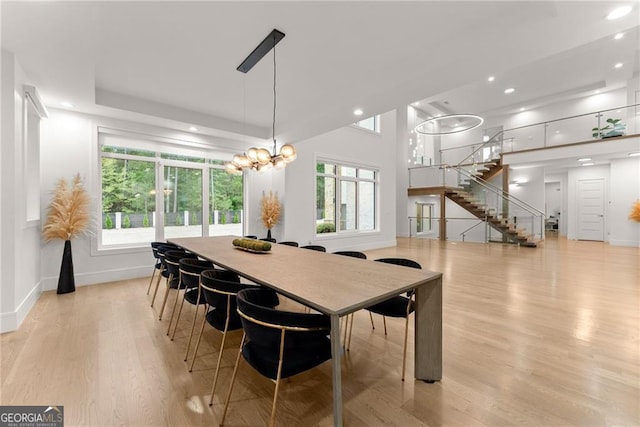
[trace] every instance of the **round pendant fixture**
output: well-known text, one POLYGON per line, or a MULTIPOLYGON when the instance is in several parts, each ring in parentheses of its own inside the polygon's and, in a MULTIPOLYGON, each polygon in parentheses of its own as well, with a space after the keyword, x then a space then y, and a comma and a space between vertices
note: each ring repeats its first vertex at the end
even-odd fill
POLYGON ((419 134, 435 136, 445 135, 459 133, 474 129, 482 125, 484 121, 482 117, 472 114, 453 114, 444 116, 430 118, 417 125, 414 129, 419 134))

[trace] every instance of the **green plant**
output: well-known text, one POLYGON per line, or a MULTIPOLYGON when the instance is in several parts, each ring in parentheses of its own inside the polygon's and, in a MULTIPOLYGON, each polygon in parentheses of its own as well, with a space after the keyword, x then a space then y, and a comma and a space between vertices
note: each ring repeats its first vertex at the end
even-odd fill
POLYGON ((219 221, 220 224, 226 224, 227 221, 226 216, 226 212, 220 212, 219 221))
POLYGON ((316 233, 318 234, 327 233, 332 233, 336 231, 335 226, 333 223, 322 223, 317 225, 316 229, 316 233))
POLYGON ((232 223, 237 224, 240 222, 239 215, 238 211, 237 213, 236 211, 233 216, 232 223))
POLYGON ((150 223, 149 218, 147 213, 145 213, 142 223, 145 228, 150 226, 150 223))
POLYGON ((112 229, 113 227, 113 222, 110 215, 108 214, 107 213, 105 220, 105 228, 108 229, 112 229))
POLYGON ((125 215, 125 216, 122 223, 122 227, 125 228, 130 228, 131 226, 131 222, 129 216, 130 215, 125 215))
POLYGON ((180 215, 178 215, 180 214, 176 215, 175 220, 175 225, 178 226, 182 225, 182 219, 180 215))
POLYGON ((620 122, 623 119, 618 119, 608 118, 606 121, 607 125, 601 128, 595 127, 592 130, 592 136, 595 138, 603 138, 619 136, 623 135, 626 128, 626 124, 620 122))
POLYGON ((195 212, 193 212, 191 216, 191 224, 194 225, 192 224, 197 224, 198 220, 197 222, 197 216, 195 212))
POLYGON ((209 216, 209 224, 213 224, 213 217, 210 213, 209 216))

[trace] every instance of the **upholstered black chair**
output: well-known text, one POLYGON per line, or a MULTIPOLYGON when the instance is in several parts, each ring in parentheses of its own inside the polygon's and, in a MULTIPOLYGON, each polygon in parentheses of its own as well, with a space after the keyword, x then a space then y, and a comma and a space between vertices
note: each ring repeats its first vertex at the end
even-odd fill
MULTIPOLYGON (((383 319, 385 335, 387 335, 386 322, 386 317, 390 317, 405 318, 405 327, 403 353, 402 381, 404 381, 405 374, 408 328, 409 316, 415 309, 413 298, 413 291, 408 291, 406 297, 402 295, 395 296, 372 306, 365 308, 371 312, 382 315, 383 319)), ((413 260, 401 258, 381 258, 374 261, 404 266, 412 268, 421 269, 421 265, 413 260)), ((373 328, 373 319, 371 319, 372 323, 373 328)))
MULTIPOLYGON (((204 270, 214 269, 213 263, 209 261, 192 258, 184 258, 179 260, 179 270, 181 283, 185 290, 183 296, 178 312, 171 340, 173 340, 177 329, 185 301, 196 306, 188 346, 190 345, 191 337, 194 329, 199 301, 199 287, 200 275, 204 270)), ((169 335, 178 300, 179 293, 176 293, 176 297, 169 324, 167 331, 167 335, 169 335)), ((203 298, 201 304, 205 304, 203 298)))
POLYGON ((301 248, 306 249, 322 252, 326 252, 326 248, 324 246, 318 245, 304 245, 306 246, 301 246, 301 248))
POLYGON ((269 242, 272 243, 277 243, 276 239, 272 238, 262 238, 258 240, 269 242))
POLYGON ((197 255, 195 254, 180 250, 169 250, 164 253, 164 261, 168 274, 165 293, 159 315, 159 320, 162 320, 163 314, 169 294, 171 289, 175 289, 178 291, 185 288, 180 279, 179 260, 186 258, 197 258, 197 255))
POLYGON ((236 361, 220 425, 224 423, 241 357, 262 375, 275 381, 275 389, 269 426, 273 426, 275 421, 276 407, 280 380, 301 373, 319 365, 331 358, 331 344, 327 336, 330 329, 330 317, 320 314, 307 314, 276 310, 271 306, 272 300, 271 292, 266 289, 258 288, 241 290, 237 296, 238 310, 244 331, 240 349, 236 361))
POLYGON ((298 242, 292 241, 285 241, 278 243, 280 244, 295 247, 299 247, 299 246, 298 242))
POLYGON ((255 235, 247 235, 243 237, 251 239, 257 239, 257 236, 255 235))
MULTIPOLYGON (((352 332, 354 313, 345 316, 345 321, 343 326, 344 332, 343 343, 343 347, 346 351, 350 351, 350 345, 352 332)), ((366 260, 367 256, 363 252, 357 251, 337 251, 332 254, 352 257, 366 260)))
MULTIPOLYGON (((160 244, 155 247, 154 256, 158 255, 157 256, 160 263, 160 274, 156 274, 156 284, 154 292, 151 303, 151 307, 153 307, 157 294, 159 287, 160 282, 162 277, 168 280, 169 274, 166 266, 165 259, 165 252, 172 250, 180 250, 177 246, 170 244, 160 244)), ((177 280, 177 278, 174 279, 177 280)))
POLYGON ((152 271, 152 274, 147 291, 147 295, 149 294, 156 272, 161 273, 162 271, 162 263, 159 256, 157 251, 158 247, 169 244, 162 242, 151 242, 151 246, 153 255, 155 260, 154 267, 152 271))

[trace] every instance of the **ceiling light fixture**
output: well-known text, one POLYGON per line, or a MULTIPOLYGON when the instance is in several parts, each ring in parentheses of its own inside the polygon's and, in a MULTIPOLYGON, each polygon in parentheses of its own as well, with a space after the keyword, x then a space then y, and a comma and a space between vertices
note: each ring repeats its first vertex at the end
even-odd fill
POLYGON ((363 115, 363 110, 361 109, 358 109, 354 110, 353 114, 357 116, 359 116, 363 115))
POLYGON ((508 88, 504 90, 505 95, 506 94, 510 94, 514 92, 515 90, 515 88, 508 88))
POLYGON ((624 33, 617 33, 614 37, 615 40, 619 40, 623 38, 624 37, 624 33))
POLYGON ((75 107, 74 104, 71 103, 67 101, 64 101, 60 102, 60 104, 62 107, 69 108, 73 108, 75 107))
POLYGON ((487 82, 492 82, 496 79, 495 78, 494 76, 489 76, 487 80, 489 81, 487 82))
POLYGON ((189 131, 193 132, 197 132, 198 130, 195 126, 191 126, 190 128, 189 126, 189 131))
POLYGON ((275 136, 276 106, 276 63, 275 46, 286 35, 275 28, 248 56, 236 70, 245 73, 252 69, 255 64, 270 51, 273 50, 273 116, 272 125, 273 155, 265 148, 252 147, 248 149, 246 153, 234 155, 232 161, 225 163, 225 167, 226 171, 232 174, 240 174, 244 169, 263 171, 272 168, 280 169, 285 167, 287 163, 293 161, 297 156, 295 149, 291 144, 285 144, 281 146, 279 154, 277 151, 277 144, 275 136))
POLYGON ((616 63, 614 67, 614 68, 618 69, 622 67, 624 64, 620 62, 618 63, 616 63))
POLYGON ((640 152, 631 152, 633 153, 629 153, 628 156, 633 157, 635 157, 640 156, 640 152))
POLYGON ((484 121, 482 117, 472 114, 454 114, 452 115, 438 116, 424 121, 417 125, 414 129, 417 133, 428 135, 444 135, 465 132, 481 126, 484 121), (438 124, 437 130, 429 131, 424 128, 430 124, 434 125, 438 124), (452 119, 459 119, 454 121, 454 123, 446 124, 452 119))
POLYGON ((633 7, 629 6, 623 6, 618 8, 617 8, 612 11, 607 15, 606 19, 609 20, 615 20, 620 18, 629 14, 633 7))
POLYGON ((525 109, 526 108, 522 107, 518 110, 521 112, 525 111, 525 109))
POLYGON ((592 166, 596 164, 592 162, 587 162, 589 163, 584 163, 580 166, 592 166))
POLYGON ((582 158, 578 159, 578 162, 585 162, 593 160, 591 159, 593 158, 588 158, 588 157, 586 158, 582 158))

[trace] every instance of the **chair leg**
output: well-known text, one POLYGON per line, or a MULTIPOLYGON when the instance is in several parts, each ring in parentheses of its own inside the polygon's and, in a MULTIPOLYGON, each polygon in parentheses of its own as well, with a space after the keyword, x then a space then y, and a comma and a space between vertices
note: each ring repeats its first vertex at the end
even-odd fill
POLYGON ((404 381, 405 379, 406 356, 407 352, 407 344, 408 332, 409 316, 406 317, 405 326, 404 342, 403 355, 402 376, 401 380, 404 381))
POLYGON ((384 315, 383 317, 384 331, 386 337, 387 334, 386 319, 384 315))
POLYGON ((203 319, 199 336, 196 345, 192 361, 189 368, 189 372, 192 372, 196 357, 197 357, 197 352, 199 348, 199 346, 206 322, 206 312, 203 318, 203 319))
POLYGON ((156 270, 157 270, 155 266, 156 265, 154 265, 151 278, 149 284, 146 294, 149 295, 150 291, 152 285, 156 270))
POLYGON ((227 332, 225 326, 225 330, 222 335, 222 339, 219 351, 218 359, 214 376, 214 379, 212 387, 210 400, 209 406, 213 406, 213 400, 216 387, 217 383, 220 366, 225 344, 227 332))
POLYGON ((176 321, 173 332, 171 336, 171 341, 173 341, 174 340, 177 328, 181 315, 186 297, 185 298, 186 292, 186 288, 183 294, 183 298, 180 305, 177 316, 176 321))
POLYGON ((273 403, 272 404, 272 411, 269 426, 272 427, 275 425, 276 407, 282 369, 285 338, 285 330, 282 330, 281 334, 280 351, 279 357, 278 368, 276 380, 273 403))
MULTIPOLYGON (((200 304, 200 299, 201 295, 199 292, 197 300, 197 303, 195 307, 195 311, 191 329, 188 342, 186 348, 185 359, 183 360, 187 363, 190 346, 192 339, 195 326, 198 313, 198 311, 200 304)), ((208 306, 206 303, 204 306, 205 314, 205 316, 208 308, 208 306)))
POLYGON ((152 298, 151 307, 153 307, 155 300, 159 287, 160 281, 162 277, 162 273, 160 272, 157 277, 156 284, 153 296, 152 298))
POLYGON ((220 426, 223 426, 228 408, 238 369, 244 343, 246 336, 244 332, 240 345, 234 368, 232 375, 231 381, 226 399, 222 417, 220 422, 220 426))
POLYGON ((369 312, 370 319, 373 331, 374 329, 375 331, 375 328, 372 314, 373 313, 369 312))
POLYGON ((163 315, 164 308, 165 308, 168 297, 171 287, 171 283, 173 279, 173 276, 174 275, 170 274, 166 282, 166 289, 162 305, 160 311, 159 316, 159 320, 161 320, 163 315))
MULTIPOLYGON (((179 299, 180 291, 180 284, 179 284, 177 289, 176 290, 176 296, 170 318, 169 325, 167 331, 167 336, 169 336, 171 328, 177 305, 179 299)), ((176 327, 177 329, 177 325, 176 323, 176 327)), ((186 288, 185 291, 186 293, 186 288)), ((184 302, 184 297, 183 300, 184 302)))

